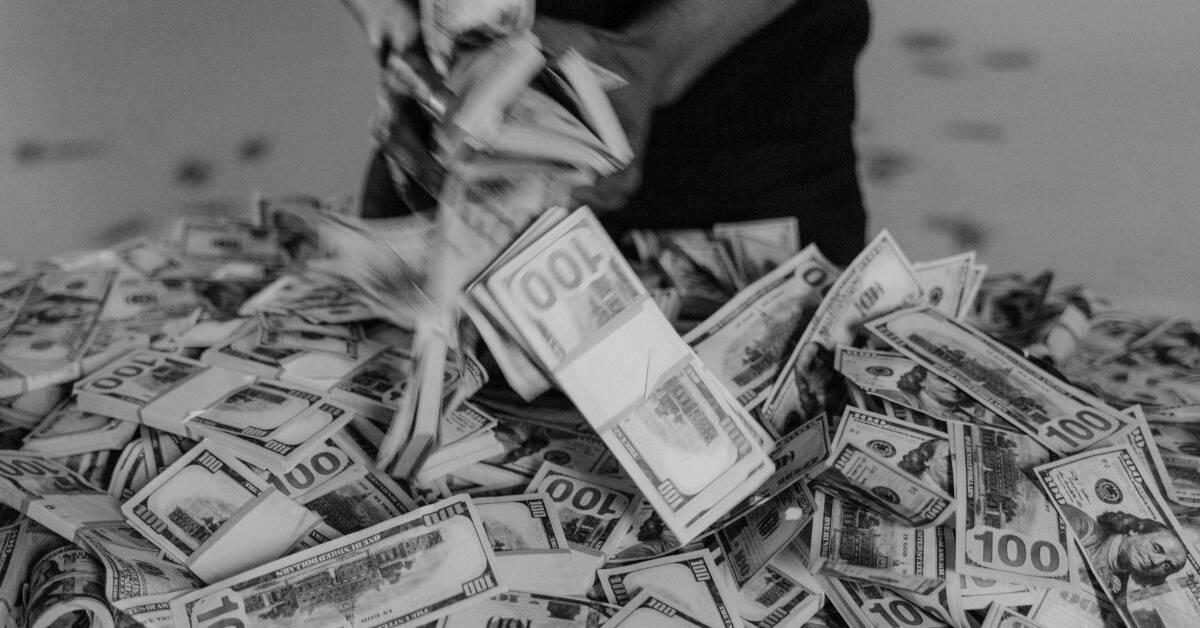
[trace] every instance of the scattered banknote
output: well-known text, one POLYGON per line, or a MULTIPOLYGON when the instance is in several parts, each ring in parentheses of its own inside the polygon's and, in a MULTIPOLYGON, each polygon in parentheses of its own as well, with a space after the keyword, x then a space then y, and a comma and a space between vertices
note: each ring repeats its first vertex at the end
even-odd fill
POLYGON ((954 461, 955 493, 961 504, 956 521, 957 555, 955 562, 957 570, 964 575, 1061 588, 1079 584, 1075 579, 1078 556, 1066 523, 1030 476, 1034 466, 1051 461, 1051 453, 1028 436, 979 426, 952 424, 950 428, 951 457, 954 461))
POLYGON ((768 628, 779 625, 788 628, 803 626, 823 605, 825 596, 820 586, 803 565, 801 558, 788 548, 772 559, 754 576, 739 587, 740 597, 736 605, 739 615, 744 623, 755 628, 768 628))
POLYGON ((720 550, 720 555, 736 586, 742 587, 756 575, 804 529, 811 520, 814 510, 811 497, 807 489, 799 484, 794 484, 769 500, 717 530, 711 537, 711 545, 720 550))
POLYGON ((105 599, 120 611, 132 612, 140 617, 154 616, 158 623, 170 618, 169 600, 180 594, 204 586, 204 582, 185 567, 163 557, 162 551, 127 523, 115 522, 90 527, 80 532, 80 543, 91 551, 104 567, 105 599))
POLYGON ((1077 626, 1081 628, 1115 628, 1122 625, 1109 603, 1095 593, 1077 589, 1046 589, 1041 592, 1033 603, 1027 615, 1030 620, 1045 626, 1077 626))
POLYGON ((816 509, 812 527, 810 567, 815 574, 862 580, 917 593, 930 593, 945 585, 945 557, 947 549, 953 547, 953 534, 943 527, 916 528, 890 521, 856 505, 817 490, 814 499, 816 509))
POLYGON ((109 449, 120 449, 129 441, 137 430, 137 424, 105 416, 81 411, 73 398, 65 401, 53 410, 32 430, 25 436, 22 450, 46 455, 52 457, 63 457, 88 452, 109 449))
POLYGON ((799 221, 794 216, 790 217, 731 223, 718 223, 713 225, 713 236, 728 247, 736 270, 743 286, 757 280, 782 265, 800 251, 799 221))
POLYGON ((891 352, 839 346, 835 356, 835 369, 865 392, 944 421, 958 421, 1016 430, 1012 424, 975 399, 951 382, 905 356, 891 352))
POLYGON ((10 397, 24 392, 74 380, 83 372, 81 362, 90 344, 94 330, 101 317, 104 304, 116 276, 115 270, 86 269, 66 272, 53 271, 16 277, 0 277, 0 397, 10 397))
POLYGON ((31 565, 29 579, 29 598, 24 610, 30 627, 85 625, 102 628, 112 628, 116 625, 112 611, 104 597, 104 572, 99 562, 85 550, 70 543, 65 543, 47 553, 31 565))
POLYGON ((699 621, 700 625, 736 628, 740 619, 736 614, 736 594, 725 585, 710 553, 706 549, 625 566, 601 569, 597 573, 605 594, 609 601, 623 606, 629 604, 641 593, 648 592, 699 621))
POLYGON ((511 625, 526 628, 558 628, 567 626, 598 627, 615 616, 622 609, 611 604, 579 598, 518 591, 509 591, 489 598, 446 617, 438 624, 440 628, 490 628, 494 626, 511 625))
POLYGON ((732 300, 687 334, 683 338, 744 406, 754 408, 764 401, 767 390, 773 383, 781 365, 821 301, 823 290, 835 280, 838 274, 837 268, 822 256, 815 246, 809 246, 797 255, 783 261, 772 271, 738 293, 732 300))
POLYGON ((237 389, 199 412, 188 416, 184 427, 196 438, 206 438, 236 452, 245 460, 265 469, 282 473, 289 469, 327 439, 333 436, 354 418, 355 414, 351 408, 327 398, 318 392, 277 382, 260 381, 237 389))
POLYGON ((925 293, 925 303, 950 317, 961 318, 969 311, 974 294, 970 291, 974 284, 975 252, 967 252, 936 260, 914 263, 913 269, 925 293))
POLYGON ((613 552, 622 536, 631 526, 635 510, 640 502, 640 495, 635 488, 610 479, 568 469, 548 462, 543 464, 528 486, 528 491, 545 493, 555 505, 568 541, 577 549, 605 555, 613 552))
POLYGON ((982 628, 1045 628, 1045 627, 1031 620, 1027 617, 1019 613, 1014 609, 1006 606, 994 604, 989 611, 982 625, 982 628))
POLYGON ((132 526, 176 561, 187 566, 205 581, 210 582, 277 558, 318 521, 319 517, 283 496, 228 452, 216 448, 205 440, 160 473, 121 506, 121 510, 132 526))
POLYGON ((558 515, 558 510, 546 494, 527 494, 475 499, 475 504, 496 557, 496 564, 500 579, 516 590, 548 594, 577 595, 586 593, 586 586, 579 586, 576 560, 568 546, 568 541, 558 515))
POLYGON ((497 576, 494 556, 481 521, 469 497, 460 496, 437 503, 314 548, 293 554, 173 599, 170 604, 176 626, 208 626, 240 623, 264 627, 296 625, 300 622, 321 626, 370 627, 401 625, 416 621, 429 622, 506 591, 507 587, 497 576))
POLYGON ((1197 589, 1200 567, 1194 551, 1180 538, 1180 525, 1164 501, 1147 470, 1134 453, 1120 446, 1094 449, 1036 467, 1037 477, 1076 539, 1100 586, 1124 621, 1131 626, 1185 626, 1200 621, 1200 593, 1197 589))
POLYGON ((123 518, 115 498, 93 486, 77 473, 56 461, 34 454, 0 449, 0 500, 7 506, 22 513, 65 539, 74 539, 80 529, 99 523, 119 521, 123 518))
MULTIPOLYGON (((870 444, 863 446, 848 441, 841 444, 813 475, 813 485, 830 494, 857 505, 887 519, 910 526, 922 528, 940 524, 947 520, 954 510, 955 502, 948 492, 875 453, 870 444)), ((894 451, 880 445, 884 452, 894 451)), ((915 449, 916 455, 923 455, 915 449)))
POLYGON ((901 311, 872 321, 866 326, 880 338, 932 372, 950 381, 1058 454, 1080 451, 1109 437, 1127 424, 1114 410, 1095 397, 1046 373, 985 334, 926 307, 901 311))
POLYGON ((864 249, 833 283, 781 370, 781 374, 770 390, 761 413, 769 430, 776 438, 836 403, 838 381, 833 369, 834 353, 838 345, 853 344, 861 334, 861 326, 864 322, 899 308, 917 303, 923 296, 922 288, 907 259, 887 231, 883 231, 864 249))

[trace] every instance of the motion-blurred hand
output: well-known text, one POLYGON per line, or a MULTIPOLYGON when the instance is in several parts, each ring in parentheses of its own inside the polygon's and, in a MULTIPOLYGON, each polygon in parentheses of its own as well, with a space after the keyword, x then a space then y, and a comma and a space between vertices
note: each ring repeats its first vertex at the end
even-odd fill
POLYGON ((618 33, 580 23, 539 16, 534 21, 533 31, 541 40, 545 52, 551 57, 573 48, 586 59, 621 76, 628 84, 607 93, 634 151, 634 158, 628 166, 618 172, 598 180, 594 185, 573 190, 572 195, 578 203, 587 205, 597 212, 607 212, 622 209, 640 185, 642 160, 654 110, 659 105, 665 77, 660 62, 656 61, 649 46, 618 33))
POLYGON ((420 17, 414 2, 406 0, 341 0, 364 28, 368 41, 381 65, 385 65, 391 52, 400 52, 409 48, 420 36, 420 17))

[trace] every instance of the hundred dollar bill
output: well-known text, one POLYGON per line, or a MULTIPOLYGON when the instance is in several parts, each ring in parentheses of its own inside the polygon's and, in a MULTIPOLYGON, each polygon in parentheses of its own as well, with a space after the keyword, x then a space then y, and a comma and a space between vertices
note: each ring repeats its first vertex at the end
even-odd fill
POLYGON ((88 552, 69 542, 51 550, 32 564, 29 576, 29 596, 25 609, 27 624, 30 628, 45 628, 61 626, 87 625, 96 628, 113 628, 115 624, 113 613, 103 595, 103 568, 88 552))
POLYGON ((848 407, 843 413, 834 442, 835 449, 848 442, 895 466, 915 479, 930 487, 939 489, 949 494, 954 493, 954 483, 950 460, 951 444, 946 432, 888 416, 848 407))
POLYGON ((713 224, 713 236, 727 246, 740 279, 745 283, 752 283, 782 265, 800 251, 798 218, 786 217, 751 221, 713 224))
POLYGON ((126 500, 147 483, 151 477, 147 460, 147 454, 143 440, 139 438, 131 441, 121 452, 115 463, 107 489, 109 493, 120 501, 126 500))
POLYGON ((349 339, 326 335, 317 332, 288 330, 269 330, 261 333, 259 342, 263 346, 326 353, 352 361, 358 358, 360 351, 360 341, 356 339, 349 339))
POLYGON ((598 628, 619 612, 619 607, 601 602, 579 598, 518 591, 509 591, 480 602, 446 617, 438 624, 438 628, 491 628, 499 626, 518 626, 522 628, 565 628, 570 625, 585 628, 598 628))
MULTIPOLYGON (((830 451, 828 439, 828 429, 825 415, 821 414, 785 435, 777 441, 770 455, 771 462, 775 467, 775 472, 750 496, 727 513, 722 522, 731 521, 782 492, 801 480, 807 472, 813 469, 828 457, 830 451)), ((723 525, 719 521, 715 527, 723 525)))
POLYGON ((1180 536, 1181 528, 1137 454, 1119 446, 1091 450, 1035 468, 1038 478, 1074 535, 1099 584, 1125 623, 1133 627, 1195 625, 1200 619, 1200 562, 1180 536))
POLYGON ((403 488, 373 465, 371 457, 346 430, 329 439, 309 457, 281 476, 268 473, 266 479, 286 496, 319 515, 327 526, 324 533, 349 534, 413 510, 417 504, 403 488))
POLYGON ((27 430, 33 428, 52 410, 60 403, 70 395, 70 385, 62 384, 30 391, 17 395, 0 399, 0 420, 9 425, 27 430))
POLYGON ((270 313, 287 316, 295 316, 314 324, 339 324, 376 318, 374 314, 360 300, 356 299, 352 291, 343 285, 321 280, 317 278, 293 274, 285 274, 276 279, 240 305, 237 314, 244 317, 264 313, 270 313))
POLYGON ((309 332, 325 336, 350 340, 358 340, 363 338, 362 330, 359 326, 350 324, 320 324, 312 323, 299 316, 261 312, 259 316, 258 328, 261 342, 262 336, 269 332, 309 332))
POLYGON ((925 293, 925 303, 952 318, 960 318, 971 306, 964 298, 972 283, 972 272, 974 268, 975 252, 967 252, 936 260, 914 263, 913 269, 925 293))
POLYGON ((800 338, 769 392, 761 412, 767 429, 778 437, 835 403, 838 383, 833 372, 834 352, 839 344, 854 344, 863 322, 896 309, 919 302, 923 295, 921 286, 908 261, 886 229, 870 242, 833 284, 800 338))
POLYGON ((630 313, 648 305, 653 306, 645 289, 590 211, 580 210, 572 213, 506 263, 496 269, 486 282, 486 286, 541 364, 551 371, 590 344, 604 337, 606 331, 623 323, 630 313))
POLYGON ((145 238, 135 238, 117 245, 108 250, 124 267, 147 279, 177 279, 195 276, 199 273, 198 269, 193 268, 183 257, 145 238))
POLYGON ((49 457, 63 457, 93 451, 124 448, 138 429, 134 423, 81 411, 73 398, 63 402, 48 414, 24 439, 22 450, 43 454, 49 457))
POLYGON ((70 381, 80 376, 82 359, 89 346, 107 296, 116 277, 115 271, 90 269, 70 272, 50 272, 5 279, 0 285, 0 397, 10 397, 28 391, 70 381))
POLYGON ((736 593, 727 589, 709 551, 700 550, 624 566, 601 569, 597 573, 607 599, 614 604, 627 605, 640 593, 648 592, 700 620, 702 625, 734 628, 740 624, 736 612, 736 593))
POLYGON ((1044 626, 1070 626, 1074 628, 1120 628, 1124 625, 1116 615, 1107 601, 1097 597, 1096 593, 1078 589, 1044 589, 1039 593, 1027 614, 1030 620, 1044 626))
POLYGON ((764 401, 767 390, 774 381, 795 340, 819 305, 825 288, 837 278, 838 270, 812 245, 738 293, 734 298, 683 338, 743 406, 752 409, 764 401))
POLYGON ((958 421, 1016 430, 1012 424, 947 380, 903 355, 890 352, 839 346, 835 358, 835 369, 865 392, 888 400, 894 403, 923 413, 942 421, 958 421))
POLYGON ((931 593, 945 584, 947 550, 953 546, 953 535, 944 527, 915 528, 887 520, 853 503, 844 501, 822 491, 814 491, 816 511, 812 528, 810 566, 813 573, 865 581, 923 594, 931 593))
POLYGON ((649 590, 645 590, 632 598, 613 618, 603 626, 611 628, 687 628, 709 627, 720 624, 708 624, 691 612, 685 609, 679 604, 669 600, 668 596, 663 596, 649 590))
POLYGON ((1096 398, 1047 374, 989 336, 926 307, 897 312, 871 321, 866 326, 881 339, 934 373, 952 382, 1057 454, 1066 454, 1083 450, 1111 436, 1127 424, 1115 411, 1096 398))
POLYGON ((544 460, 578 471, 603 475, 605 471, 615 468, 616 464, 603 441, 593 433, 548 428, 538 425, 504 420, 494 430, 495 438, 501 442, 504 448, 504 453, 482 460, 483 464, 493 468, 498 472, 508 472, 520 477, 531 478, 540 468, 544 460))
POLYGON ((360 458, 353 455, 352 445, 347 443, 347 438, 340 434, 332 438, 327 439, 285 473, 277 474, 264 471, 266 481, 287 497, 301 503, 308 494, 317 495, 338 486, 355 481, 368 473, 365 454, 360 458))
POLYGON ((330 542, 277 560, 174 599, 170 606, 177 626, 209 627, 223 625, 250 625, 266 628, 305 625, 335 628, 396 626, 429 622, 505 592, 508 587, 496 577, 495 558, 476 510, 468 497, 460 495, 330 542))
POLYGON ((1003 605, 993 604, 987 614, 981 628, 1045 628, 1044 626, 1033 621, 1027 617, 1018 613, 1015 609, 1003 605))
POLYGON ((576 559, 568 547, 568 541, 558 517, 558 510, 546 494, 528 494, 476 499, 475 503, 495 555, 501 580, 517 590, 541 593, 568 595, 581 595, 586 593, 587 586, 580 583, 576 559))
POLYGON ((744 624, 752 628, 799 628, 819 610, 825 601, 825 595, 811 574, 804 568, 800 558, 786 549, 768 563, 753 577, 739 588, 739 599, 736 605, 738 613, 744 624))
POLYGON ((1166 454, 1162 454, 1161 459, 1163 463, 1167 482, 1164 488, 1167 497, 1177 503, 1192 506, 1200 505, 1200 471, 1197 467, 1196 462, 1187 457, 1166 454))
POLYGON ((244 464, 205 441, 194 447, 122 505, 121 509, 131 525, 176 561, 185 565, 207 582, 276 558, 318 521, 318 517, 275 491, 244 464))
POLYGON ((814 510, 809 492, 801 483, 795 483, 769 500, 718 530, 712 536, 713 544, 719 548, 736 586, 743 587, 798 535, 811 520, 814 510))
MULTIPOLYGON (((939 525, 953 513, 955 501, 949 494, 938 486, 928 483, 912 472, 886 460, 869 449, 874 446, 889 451, 883 444, 862 446, 845 441, 813 475, 812 485, 888 519, 914 527, 924 527, 939 525)), ((920 450, 914 450, 917 456, 923 456, 920 450)))
POLYGON ((737 268, 724 242, 713 238, 707 230, 695 229, 676 229, 651 232, 651 236, 657 239, 660 247, 660 260, 663 251, 670 251, 682 256, 699 268, 705 275, 725 292, 731 294, 739 287, 745 285, 737 268))
POLYGON ((207 437, 236 452, 244 459, 262 468, 281 473, 287 470, 351 421, 355 413, 343 404, 328 399, 319 393, 279 382, 259 381, 231 392, 209 407, 188 417, 184 426, 198 437, 207 437))
POLYGON ((204 586, 204 582, 185 567, 163 557, 161 550, 124 521, 86 528, 80 532, 80 544, 91 550, 103 565, 105 572, 105 596, 110 604, 120 610, 141 615, 152 612, 155 616, 169 615, 169 600, 181 594, 204 586))
POLYGON ((225 216, 217 217, 194 215, 179 216, 163 243, 170 249, 180 252, 189 263, 206 268, 214 267, 231 262, 245 262, 273 266, 285 261, 285 254, 279 244, 276 231, 263 228, 244 221, 225 216))
POLYGON ((961 505, 956 520, 957 551, 956 568, 963 575, 1058 588, 1076 584, 1074 567, 1079 559, 1065 522, 1029 475, 1034 466, 1050 461, 1052 454, 1029 436, 982 427, 955 423, 950 425, 950 437, 955 468, 955 495, 961 505))
POLYGON ((849 625, 867 628, 895 628, 902 626, 913 628, 950 628, 950 625, 891 589, 873 583, 818 575, 816 580, 826 592, 831 602, 849 625))
POLYGON ((416 508, 416 502, 393 480, 375 468, 369 468, 364 474, 331 487, 327 485, 321 491, 307 494, 295 501, 321 516, 325 524, 340 534, 349 534, 406 513, 416 508))
POLYGON ((129 354, 113 362, 76 384, 76 396, 80 410, 142 424, 182 436, 186 436, 183 424, 187 411, 209 406, 224 394, 250 381, 251 376, 161 352, 144 350, 129 354))
POLYGON ((44 526, 65 539, 74 539, 78 530, 87 526, 105 522, 120 521, 123 517, 114 498, 85 481, 81 476, 58 462, 38 455, 0 449, 0 501, 44 526))
POLYGON ((630 527, 635 512, 641 500, 637 490, 618 481, 566 468, 548 462, 543 464, 528 486, 528 492, 544 492, 555 505, 568 541, 574 548, 607 556, 614 552, 623 535, 630 527))
POLYGON ((16 624, 17 618, 14 614, 14 609, 18 606, 20 593, 28 565, 18 563, 18 545, 23 524, 18 522, 0 526, 0 625, 16 624))
POLYGON ((644 590, 622 607, 619 612, 604 625, 607 628, 694 628, 702 627, 709 628, 715 624, 707 624, 700 618, 677 603, 670 601, 668 597, 660 595, 649 590, 644 590))
POLYGON ((681 543, 663 522, 660 516, 649 502, 643 499, 635 512, 630 530, 618 544, 615 553, 605 564, 612 565, 643 561, 668 555, 681 547, 681 543))

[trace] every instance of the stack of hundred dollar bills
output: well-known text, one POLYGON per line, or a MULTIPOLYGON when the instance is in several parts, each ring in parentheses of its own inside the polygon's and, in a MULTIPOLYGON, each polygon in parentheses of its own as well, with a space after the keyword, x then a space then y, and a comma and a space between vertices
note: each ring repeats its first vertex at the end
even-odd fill
POLYGON ((1119 304, 1091 288, 1053 288, 1053 276, 990 275, 972 253, 913 263, 884 231, 844 268, 831 264, 790 219, 716 225, 713 229, 633 233, 616 243, 587 208, 567 210, 564 189, 618 168, 628 157, 608 122, 598 70, 571 54, 546 61, 529 34, 527 2, 422 3, 427 56, 446 84, 424 90, 397 60, 388 67, 412 97, 451 93, 436 121, 436 169, 423 170, 389 137, 387 147, 415 186, 438 180, 436 214, 366 221, 352 199, 302 196, 256 197, 244 216, 184 215, 158 240, 136 239, 102 250, 67 253, 0 273, 0 614, 3 626, 704 627, 1194 627, 1200 617, 1200 323, 1119 304), (434 310, 447 320, 435 344, 426 332, 434 310), (550 95, 580 98, 561 112, 541 97, 550 95), (562 136, 553 156, 541 151, 549 129, 562 136), (460 55, 461 41, 487 43, 460 55))

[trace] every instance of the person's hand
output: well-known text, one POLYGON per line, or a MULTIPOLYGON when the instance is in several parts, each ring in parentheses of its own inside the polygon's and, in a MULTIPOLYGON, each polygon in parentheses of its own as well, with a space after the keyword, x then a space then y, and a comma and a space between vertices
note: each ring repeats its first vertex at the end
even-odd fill
POLYGON ((405 51, 416 42, 420 35, 420 18, 417 8, 408 0, 341 0, 364 29, 369 43, 375 53, 380 65, 386 65, 390 54, 405 51))
POLYGON ((654 110, 661 103, 660 93, 665 81, 660 65, 648 47, 621 34, 580 23, 539 16, 534 21, 533 32, 541 40, 543 48, 549 56, 555 56, 572 47, 586 59, 621 76, 628 84, 607 93, 634 151, 633 161, 622 170, 597 180, 594 185, 572 190, 574 201, 588 206, 599 213, 620 210, 641 184, 641 166, 654 110))

